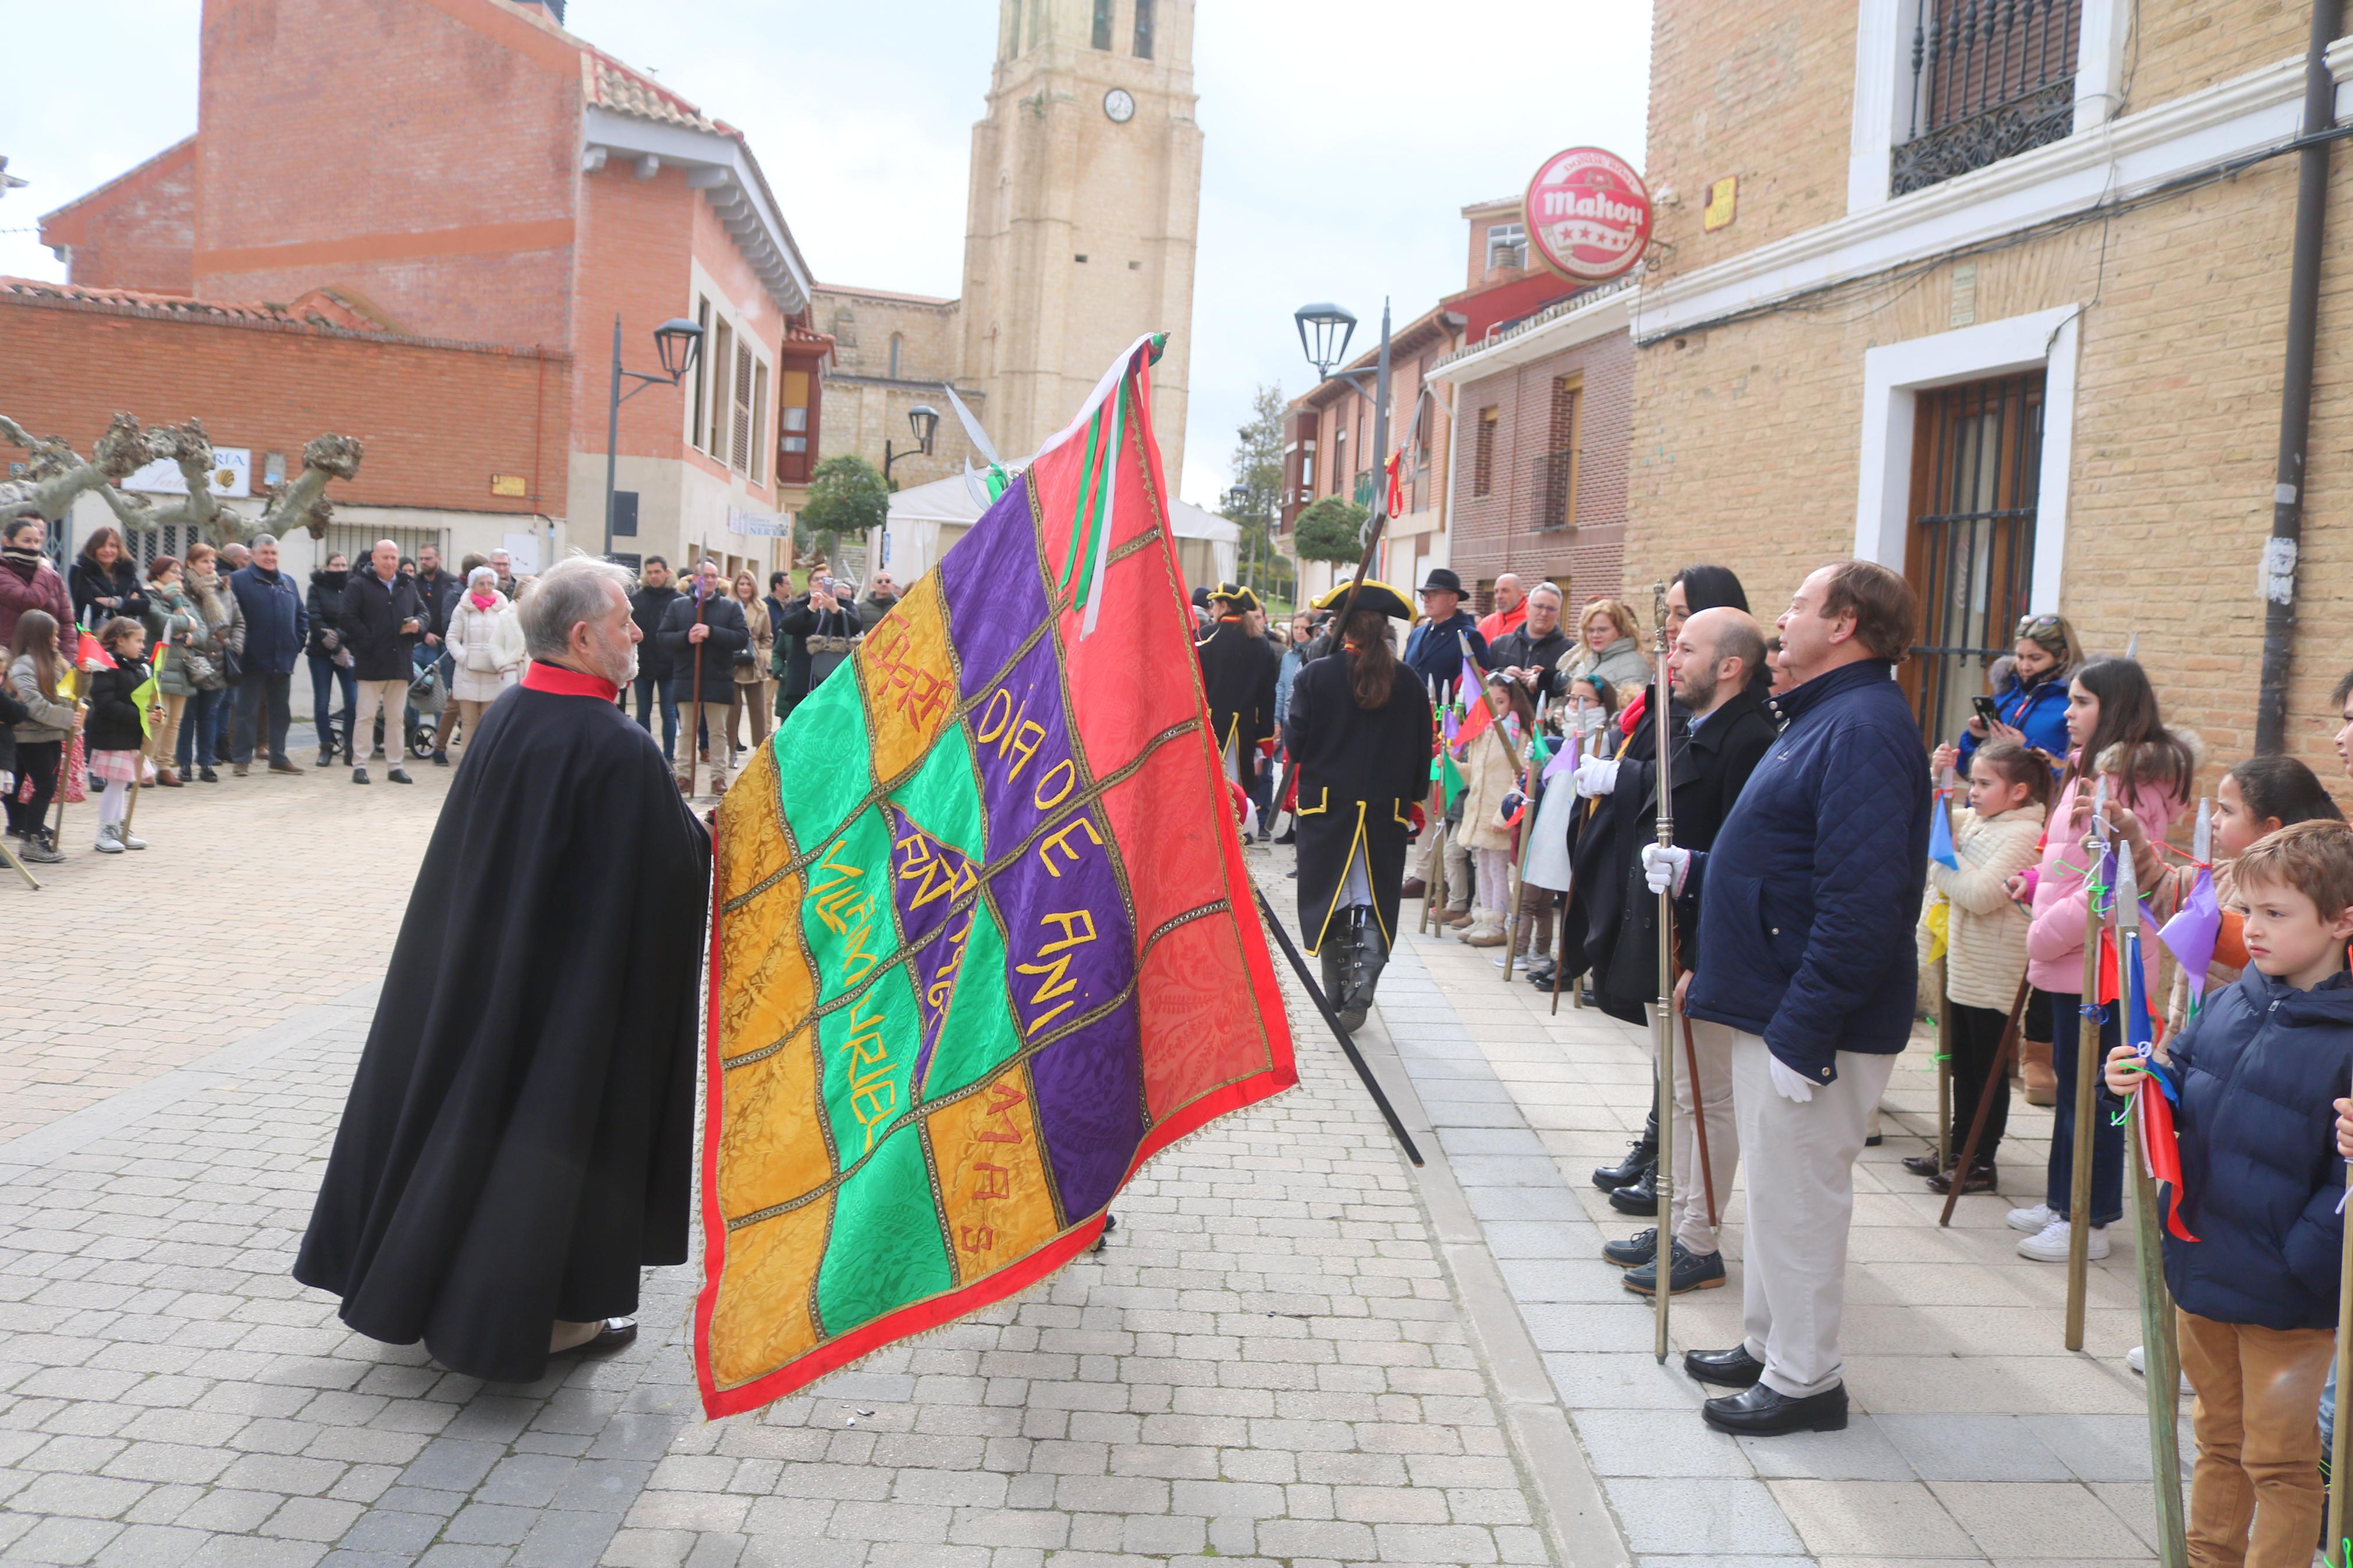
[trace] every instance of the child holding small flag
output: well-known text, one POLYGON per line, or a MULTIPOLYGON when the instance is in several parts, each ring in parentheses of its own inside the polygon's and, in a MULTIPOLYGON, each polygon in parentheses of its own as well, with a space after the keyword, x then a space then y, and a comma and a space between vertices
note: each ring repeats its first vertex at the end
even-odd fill
POLYGON ((2353 937, 2353 830, 2339 821, 2316 820, 2284 827, 2253 845, 2234 865, 2249 967, 2237 982, 2209 997, 2159 1061, 2122 1046, 2110 1052, 2104 1079, 2111 1095, 2128 1096, 2142 1083, 2173 1101, 2181 1181, 2166 1197, 2176 1211, 2163 1241, 2166 1282, 2176 1305, 2182 1369, 2198 1395, 2193 1420, 2199 1449, 2189 1505, 2190 1560, 2301 1568, 2309 1563, 2325 1507, 2316 1409, 2333 1354, 2337 1314, 2345 1166, 2332 1138, 2336 1104, 2353 1068, 2353 978, 2347 974, 2347 942, 2353 937))
MULTIPOLYGON (((1949 814, 1948 860, 1937 856, 1938 837, 1932 832, 1930 880, 1949 903, 1945 979, 1954 1037, 1940 1045, 1952 1058, 1953 1083, 1950 1157, 1957 1164, 1989 1082, 2026 963, 2027 920, 2005 884, 2038 859, 2052 780, 2042 756, 2014 741, 1994 740, 1976 748, 1970 762, 1966 802, 1938 805, 1949 814)), ((1935 1151, 1905 1160, 1905 1167, 1943 1193, 1958 1178, 1963 1193, 1991 1192, 1996 1186, 1995 1156, 2006 1128, 2010 1085, 2005 1072, 1994 1084, 1987 1119, 1967 1173, 1939 1169, 1935 1151)))
POLYGON ((1535 722, 1534 709, 1523 687, 1499 672, 1488 677, 1482 694, 1490 720, 1459 747, 1466 784, 1462 811, 1461 843, 1474 857, 1477 889, 1472 922, 1460 935, 1472 947, 1501 946, 1505 940, 1504 921, 1509 900, 1509 863, 1514 827, 1503 816, 1504 804, 1519 781, 1514 756, 1523 756, 1535 722))
POLYGON ((101 626, 96 641, 111 666, 102 663, 87 676, 89 711, 85 731, 90 779, 103 784, 95 848, 104 855, 145 848, 145 841, 130 836, 125 826, 130 789, 138 783, 147 728, 161 718, 160 701, 144 656, 146 633, 140 621, 117 616, 101 626))

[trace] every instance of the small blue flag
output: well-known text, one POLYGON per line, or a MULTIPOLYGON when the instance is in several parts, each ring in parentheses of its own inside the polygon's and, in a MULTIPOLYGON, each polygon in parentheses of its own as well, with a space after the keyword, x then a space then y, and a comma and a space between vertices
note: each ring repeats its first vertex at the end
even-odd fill
POLYGON ((1957 869, 1957 857, 1953 836, 1949 809, 1946 794, 1939 791, 1934 798, 1929 848, 1929 858, 1951 869, 1957 869))

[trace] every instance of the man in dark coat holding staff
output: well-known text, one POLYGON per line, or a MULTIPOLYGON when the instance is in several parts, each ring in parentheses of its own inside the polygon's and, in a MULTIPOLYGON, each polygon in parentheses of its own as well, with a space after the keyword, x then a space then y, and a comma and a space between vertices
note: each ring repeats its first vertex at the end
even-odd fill
MULTIPOLYGON (((1208 636, 1196 642, 1197 655, 1212 721, 1213 738, 1228 775, 1250 789, 1255 779, 1260 753, 1275 741, 1274 695, 1282 658, 1265 637, 1250 631, 1250 614, 1261 608, 1253 591, 1228 582, 1211 595, 1211 609, 1217 617, 1208 636)), ((1269 837, 1261 818, 1258 836, 1269 837)))
POLYGON ((419 872, 294 1276, 341 1298, 344 1322, 389 1343, 423 1342, 443 1366, 492 1382, 536 1382, 554 1353, 615 1349, 634 1338, 640 1268, 687 1258, 697 984, 707 901, 710 837, 681 801, 657 743, 614 704, 635 673, 637 642, 624 568, 576 556, 543 574, 519 605, 531 663, 522 683, 494 703, 463 757, 419 872))

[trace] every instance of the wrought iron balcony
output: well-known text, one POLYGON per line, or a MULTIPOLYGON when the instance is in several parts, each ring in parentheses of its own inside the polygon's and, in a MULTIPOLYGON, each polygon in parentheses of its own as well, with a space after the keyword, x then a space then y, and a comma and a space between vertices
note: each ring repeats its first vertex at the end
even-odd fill
POLYGON ((1908 138, 1892 151, 1891 191, 1897 197, 2068 136, 2073 130, 2082 0, 1917 0, 1912 51, 1911 116, 1908 138))

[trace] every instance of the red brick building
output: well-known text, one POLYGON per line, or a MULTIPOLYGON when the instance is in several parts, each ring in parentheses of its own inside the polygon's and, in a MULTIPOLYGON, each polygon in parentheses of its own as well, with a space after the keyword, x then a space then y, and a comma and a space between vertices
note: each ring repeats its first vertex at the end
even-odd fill
MULTIPOLYGON (((808 327, 810 274, 744 135, 563 28, 540 6, 504 0, 382 0, 356 15, 326 0, 207 0, 195 135, 47 217, 42 233, 78 285, 239 303, 267 318, 278 302, 330 298, 370 330, 336 339, 345 389, 298 374, 320 347, 288 329, 241 338, 232 358, 290 356, 271 372, 298 399, 278 417, 316 431, 396 425, 396 400, 379 412, 366 393, 396 384, 419 353, 444 365, 512 363, 561 384, 492 416, 523 421, 485 438, 508 449, 533 441, 528 498, 555 548, 603 548, 608 403, 616 315, 628 369, 657 369, 651 330, 675 317, 704 327, 702 358, 682 387, 656 386, 630 398, 619 415, 615 552, 702 553, 762 567, 786 558, 782 528, 810 466, 817 374, 831 341, 808 327)), ((263 448, 265 433, 233 426, 203 381, 159 382, 143 364, 101 357, 119 337, 98 336, 100 411, 86 428, 16 401, 15 416, 87 442, 111 408, 161 396, 174 417, 204 416, 217 443, 263 448)), ((455 455, 475 438, 454 409, 420 446, 455 455)), ((455 468, 469 511, 498 514, 487 473, 455 468)), ((191 326, 186 317, 150 312, 133 317, 164 335, 191 326)), ((68 310, 47 320, 88 325, 107 317, 68 310)))

